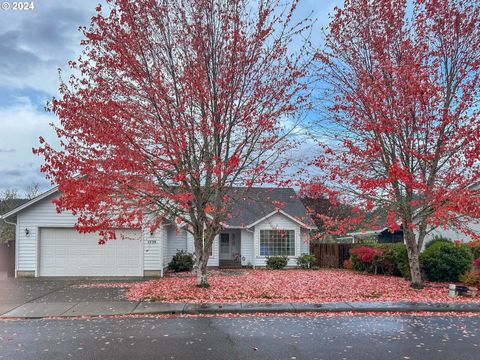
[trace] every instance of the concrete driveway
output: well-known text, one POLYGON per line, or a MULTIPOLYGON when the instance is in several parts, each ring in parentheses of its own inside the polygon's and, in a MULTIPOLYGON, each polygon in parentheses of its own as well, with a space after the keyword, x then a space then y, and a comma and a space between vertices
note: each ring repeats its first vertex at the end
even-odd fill
POLYGON ((126 288, 79 288, 78 285, 86 284, 112 282, 121 282, 140 281, 129 279, 94 279, 92 280, 83 278, 81 279, 63 278, 57 279, 0 279, 0 315, 4 314, 14 309, 26 304, 43 303, 58 303, 71 304, 83 302, 97 302, 126 301, 123 296, 126 288))

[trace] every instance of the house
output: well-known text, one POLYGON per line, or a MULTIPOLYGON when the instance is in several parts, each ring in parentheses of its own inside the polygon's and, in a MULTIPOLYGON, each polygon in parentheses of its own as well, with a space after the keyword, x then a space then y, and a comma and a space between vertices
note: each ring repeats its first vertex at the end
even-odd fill
MULTIPOLYGON (((52 200, 60 195, 56 187, 4 214, 2 218, 16 225, 15 275, 19 277, 92 276, 156 276, 161 275, 174 254, 181 249, 194 252, 193 237, 184 228, 178 228, 174 225, 164 225, 152 233, 145 229, 127 229, 117 230, 117 240, 107 242, 105 245, 98 245, 98 235, 94 233, 79 233, 73 228, 77 218, 69 212, 58 213, 52 200)), ((285 255, 289 257, 288 266, 296 266, 296 256, 309 252, 309 232, 313 229, 314 225, 305 208, 293 189, 275 188, 252 188, 246 193, 240 188, 232 189, 238 196, 232 205, 231 218, 224 225, 224 229, 215 239, 208 265, 212 267, 237 265, 259 267, 265 266, 266 256, 285 255)))
POLYGON ((388 227, 384 227, 376 230, 369 230, 352 232, 348 233, 344 236, 337 238, 337 242, 360 243, 366 241, 373 241, 379 243, 395 243, 404 241, 402 229, 397 230, 392 233, 388 227))

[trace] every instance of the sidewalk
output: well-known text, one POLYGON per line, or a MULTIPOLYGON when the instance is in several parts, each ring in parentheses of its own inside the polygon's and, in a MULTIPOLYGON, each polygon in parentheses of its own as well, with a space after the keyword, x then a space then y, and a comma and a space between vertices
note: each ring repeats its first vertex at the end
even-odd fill
POLYGON ((171 303, 112 301, 105 302, 51 302, 47 303, 31 302, 6 310, 0 309, 0 319, 13 318, 38 319, 45 317, 105 316, 120 315, 177 314, 211 314, 234 313, 291 313, 314 312, 403 312, 407 313, 423 311, 434 312, 476 312, 480 313, 480 303, 431 303, 409 302, 342 302, 318 304, 296 303, 241 303, 231 304, 227 303, 219 304, 207 304, 171 303))

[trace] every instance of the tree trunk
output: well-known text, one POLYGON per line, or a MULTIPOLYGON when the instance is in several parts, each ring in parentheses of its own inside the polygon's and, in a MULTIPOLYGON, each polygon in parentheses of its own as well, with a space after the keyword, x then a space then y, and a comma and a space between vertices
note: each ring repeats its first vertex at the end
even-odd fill
POLYGON ((420 270, 419 253, 413 230, 409 229, 404 231, 409 262, 411 275, 411 286, 414 288, 423 288, 423 282, 420 270))
POLYGON ((196 286, 199 287, 203 288, 207 288, 210 286, 208 282, 207 273, 207 266, 208 260, 203 259, 199 261, 195 261, 197 262, 197 277, 196 286))
POLYGON ((205 288, 209 287, 207 275, 207 267, 211 246, 212 248, 213 239, 203 238, 204 234, 200 233, 201 234, 194 234, 195 260, 195 267, 197 278, 196 285, 199 287, 205 288))

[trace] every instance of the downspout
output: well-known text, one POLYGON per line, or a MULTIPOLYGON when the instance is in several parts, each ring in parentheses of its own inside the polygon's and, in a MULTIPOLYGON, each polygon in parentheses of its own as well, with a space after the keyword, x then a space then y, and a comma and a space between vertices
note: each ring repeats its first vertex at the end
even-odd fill
POLYGON ((253 269, 256 269, 257 255, 257 243, 255 227, 254 226, 253 233, 253 251, 254 249, 253 258, 253 269))
POLYGON ((0 219, 2 219, 6 224, 13 225, 16 227, 18 225, 15 223, 10 222, 3 218, 1 216, 0 219))
POLYGON ((160 261, 161 259, 160 274, 161 278, 165 277, 164 276, 164 242, 166 241, 165 230, 166 232, 164 225, 161 225, 160 231, 162 242, 161 240, 160 249, 160 261))

